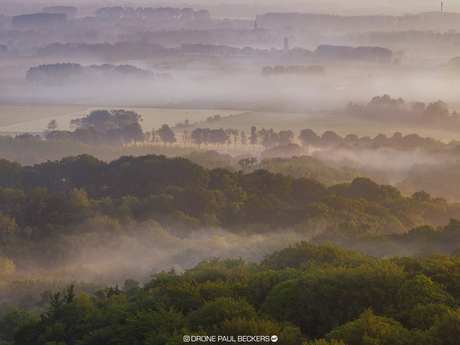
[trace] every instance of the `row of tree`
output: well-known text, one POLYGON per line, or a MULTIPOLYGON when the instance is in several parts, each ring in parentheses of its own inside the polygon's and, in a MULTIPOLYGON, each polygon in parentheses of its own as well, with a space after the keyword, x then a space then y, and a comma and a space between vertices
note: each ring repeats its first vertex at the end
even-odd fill
POLYGON ((283 74, 295 74, 316 75, 320 75, 325 74, 325 67, 317 65, 315 66, 299 66, 297 65, 293 66, 289 66, 279 65, 274 67, 270 66, 266 66, 262 68, 262 75, 283 74))
POLYGON ((186 8, 178 9, 180 8, 162 7, 157 8, 145 7, 146 8, 139 7, 135 9, 130 7, 111 6, 113 7, 108 7, 98 8, 95 12, 95 16, 100 17, 118 19, 122 18, 129 19, 138 19, 161 20, 189 20, 206 21, 210 20, 210 15, 207 10, 203 9, 195 11, 191 8, 186 8))
MULTIPOLYGON (((310 129, 305 129, 296 137, 303 147, 324 148, 331 148, 343 145, 350 147, 356 146, 390 147, 407 150, 421 147, 434 150, 444 149, 449 150, 453 148, 457 145, 454 141, 447 145, 438 140, 431 138, 425 138, 415 134, 411 134, 404 136, 398 132, 390 137, 380 133, 373 138, 368 136, 360 137, 354 134, 349 134, 344 137, 340 136, 333 131, 326 131, 320 136, 310 129)), ((272 128, 268 129, 263 128, 257 132, 257 127, 252 126, 248 137, 243 130, 239 133, 237 129, 217 129, 211 130, 207 128, 198 128, 190 132, 185 129, 182 138, 184 145, 193 144, 201 148, 201 144, 207 148, 209 144, 223 147, 226 143, 228 149, 233 141, 235 149, 238 141, 244 150, 246 145, 251 145, 255 151, 256 144, 262 146, 267 150, 276 146, 288 146, 295 143, 295 133, 291 130, 282 130, 276 133, 272 128)))
MULTIPOLYGON (((155 79, 155 74, 151 71, 143 70, 131 65, 121 65, 117 66, 108 64, 104 64, 99 66, 93 65, 87 67, 74 63, 59 63, 55 64, 40 65, 37 67, 31 67, 26 74, 26 79, 31 82, 46 83, 54 84, 72 81, 74 82, 79 81, 112 77, 117 78, 125 78, 129 77, 134 78, 139 78, 153 80, 155 79)), ((163 75, 159 74, 160 79, 163 75)))
POLYGON ((132 111, 118 110, 94 110, 88 115, 82 118, 74 119, 70 120, 70 126, 74 131, 63 131, 57 130, 58 126, 56 120, 51 120, 45 132, 47 140, 75 140, 83 142, 89 145, 95 145, 106 144, 115 146, 119 146, 125 143, 137 142, 141 142, 145 140, 145 136, 142 130, 140 123, 142 120, 140 115, 132 111))
MULTIPOLYGON (((142 120, 140 115, 132 111, 118 110, 95 110, 89 115, 83 118, 71 120, 71 128, 75 128, 74 132, 57 130, 57 122, 53 119, 48 126, 47 139, 78 140, 90 145, 108 144, 115 146, 146 141, 156 144, 163 143, 170 146, 178 142, 175 132, 166 124, 157 130, 144 133, 140 124, 142 120)), ((326 131, 320 136, 311 129, 305 129, 296 137, 303 147, 331 148, 345 145, 350 148, 356 146, 389 147, 407 150, 421 147, 431 150, 456 150, 457 143, 453 141, 448 144, 444 144, 439 140, 421 137, 415 133, 404 136, 398 132, 390 137, 380 133, 373 138, 368 136, 360 137, 354 134, 349 134, 344 137, 340 136, 333 131, 326 131)), ((252 126, 248 137, 244 131, 240 132, 236 129, 221 129, 197 128, 192 131, 184 129, 181 140, 184 147, 195 145, 200 149, 203 145, 206 149, 210 145, 214 145, 218 149, 224 149, 225 144, 229 150, 231 144, 236 149, 238 144, 245 150, 246 145, 251 145, 254 151, 257 144, 267 150, 276 146, 288 146, 295 143, 295 133, 291 130, 282 130, 276 133, 272 128, 257 130, 256 126, 252 126)), ((185 119, 185 122, 176 124, 175 129, 188 128, 194 126, 185 119)), ((438 101, 433 107, 431 103, 425 111, 431 112, 443 101, 438 101)), ((208 118, 206 122, 220 121, 220 116, 216 115, 208 118)), ((292 156, 302 151, 291 146, 292 156)), ((404 104, 403 101, 392 100, 396 104, 404 104)), ((354 106, 349 106, 348 112, 351 112, 354 106)), ((456 112, 451 116, 456 116, 456 112)))
POLYGON ((316 57, 321 60, 341 62, 359 62, 381 64, 392 64, 393 53, 390 49, 379 47, 356 47, 328 45, 319 45, 316 50, 316 57))
POLYGON ((76 56, 96 56, 110 61, 132 59, 142 59, 154 56, 161 57, 169 57, 187 55, 202 55, 225 56, 265 56, 278 55, 277 50, 270 51, 268 50, 254 49, 250 47, 241 48, 224 45, 200 44, 183 44, 178 48, 166 48, 158 44, 140 41, 122 41, 112 45, 108 43, 100 44, 72 43, 53 43, 38 49, 37 56, 47 56, 73 58, 76 56))
POLYGON ((360 105, 356 103, 350 102, 347 106, 346 110, 349 115, 369 117, 400 122, 404 123, 433 126, 439 128, 444 128, 450 130, 460 130, 460 113, 454 111, 451 113, 448 108, 448 104, 441 100, 427 104, 418 101, 409 103, 406 103, 402 98, 394 99, 390 96, 386 95, 373 97, 371 101, 366 105, 360 105))
POLYGON ((383 33, 393 33, 405 30, 433 30, 437 31, 442 30, 447 31, 452 29, 460 18, 460 14, 453 12, 440 14, 437 12, 428 12, 412 14, 405 14, 400 16, 382 15, 363 15, 359 16, 339 15, 312 13, 275 13, 271 12, 256 16, 256 20, 259 26, 266 28, 284 28, 288 25, 299 30, 311 31, 312 32, 319 30, 323 32, 358 32, 369 31, 383 33))

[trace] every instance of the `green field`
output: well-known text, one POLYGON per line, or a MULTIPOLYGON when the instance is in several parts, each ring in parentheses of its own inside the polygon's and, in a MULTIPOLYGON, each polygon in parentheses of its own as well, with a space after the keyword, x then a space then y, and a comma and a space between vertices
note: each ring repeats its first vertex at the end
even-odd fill
MULTIPOLYGON (((125 110, 132 110, 140 114, 143 120, 142 127, 149 131, 153 128, 157 129, 164 124, 172 126, 187 119, 193 125, 187 130, 192 130, 198 127, 209 128, 235 128, 249 135, 251 126, 255 126, 259 131, 263 126, 267 129, 272 128, 276 131, 292 129, 297 135, 303 129, 310 128, 320 135, 326 131, 331 130, 342 136, 353 133, 359 136, 368 136, 373 137, 380 133, 390 136, 399 131, 404 135, 416 133, 424 137, 432 137, 446 142, 459 139, 460 135, 452 131, 442 130, 411 126, 402 124, 351 117, 338 113, 265 111, 223 110, 197 109, 177 109, 126 107, 125 110), (222 119, 216 122, 206 122, 207 117, 215 115, 220 115, 222 119)), ((56 119, 59 129, 68 131, 70 120, 88 115, 93 110, 107 107, 49 106, 0 106, 0 133, 5 134, 9 133, 14 134, 24 132, 41 133, 52 119, 56 119)), ((176 130, 178 135, 184 130, 176 130)))

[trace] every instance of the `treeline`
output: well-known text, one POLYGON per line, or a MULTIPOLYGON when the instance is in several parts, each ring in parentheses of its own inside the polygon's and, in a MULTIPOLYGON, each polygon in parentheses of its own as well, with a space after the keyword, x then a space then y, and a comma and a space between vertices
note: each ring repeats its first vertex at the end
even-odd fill
MULTIPOLYGON (((418 147, 430 150, 451 150, 457 146, 458 142, 453 141, 448 144, 445 144, 439 140, 427 137, 421 137, 417 134, 411 134, 404 136, 398 132, 390 137, 380 133, 373 138, 368 136, 360 137, 354 134, 349 134, 344 137, 340 136, 333 131, 326 131, 320 136, 310 129, 301 130, 297 138, 303 147, 322 148, 326 148, 330 149, 336 147, 353 149, 353 147, 390 147, 403 150, 410 150, 418 147)), ((184 130, 183 139, 186 144, 191 143, 201 147, 202 144, 207 148, 209 144, 222 145, 226 144, 229 146, 232 142, 236 145, 239 142, 243 148, 248 145, 255 149, 255 145, 262 145, 266 150, 263 155, 275 158, 277 150, 270 151, 269 149, 278 146, 286 146, 295 153, 296 148, 294 131, 288 130, 282 130, 276 133, 272 128, 268 129, 263 128, 258 131, 256 127, 252 126, 249 134, 247 136, 244 131, 239 132, 235 129, 217 129, 211 130, 207 128, 198 128, 190 132, 184 130)))
POLYGON ((459 130, 460 119, 460 115, 457 111, 450 112, 446 103, 441 100, 427 104, 418 101, 409 103, 406 103, 402 98, 394 99, 390 96, 386 95, 373 97, 371 101, 366 105, 360 105, 356 103, 350 102, 347 106, 346 110, 349 115, 369 117, 380 119, 412 124, 416 124, 436 127, 451 130, 459 130))
POLYGON ((187 44, 185 43, 180 45, 180 53, 186 55, 200 55, 223 56, 251 56, 255 55, 258 50, 259 55, 263 51, 248 47, 240 48, 223 45, 203 44, 187 44))
POLYGON ((160 57, 169 57, 181 55, 179 51, 173 48, 165 48, 160 45, 152 43, 147 43, 139 41, 124 41, 112 44, 108 43, 86 44, 88 43, 62 43, 56 42, 39 48, 36 53, 36 57, 45 57, 49 56, 56 57, 74 58, 79 57, 98 57, 107 61, 114 61, 130 59, 142 59, 149 58, 153 56, 160 57))
POLYGON ((73 132, 69 131, 64 131, 56 130, 57 126, 56 122, 51 121, 48 126, 48 130, 46 136, 47 139, 65 140, 75 140, 83 142, 90 145, 99 145, 104 143, 115 146, 119 146, 125 143, 144 141, 145 137, 139 122, 142 121, 141 116, 133 111, 117 110, 94 110, 88 116, 70 121, 70 126, 76 129, 73 132))
MULTIPOLYGON (((186 130, 185 129, 182 138, 185 146, 188 143, 193 144, 201 148, 201 144, 207 149, 209 144, 216 145, 218 150, 220 144, 222 149, 226 143, 228 150, 233 142, 235 150, 239 141, 244 151, 246 145, 251 145, 254 152, 255 148, 255 145, 261 145, 267 149, 279 145, 286 146, 292 144, 295 136, 293 131, 289 130, 282 130, 279 132, 275 132, 272 128, 268 129, 263 128, 257 132, 257 127, 251 126, 250 134, 246 135, 244 131, 239 132, 237 129, 221 129, 197 128, 191 132, 186 130)), ((212 121, 206 121, 209 122, 215 121, 213 117, 212 121)))
MULTIPOLYGON (((32 165, 42 163, 48 160, 54 161, 70 155, 77 156, 86 152, 104 161, 110 161, 126 155, 132 155, 136 156, 149 154, 166 155, 172 157, 178 156, 187 158, 209 169, 221 167, 234 171, 242 168, 238 161, 252 155, 250 152, 235 157, 222 153, 200 150, 196 147, 190 147, 187 143, 187 147, 163 145, 154 145, 147 143, 126 146, 94 145, 73 139, 50 139, 44 140, 39 136, 25 134, 13 138, 9 136, 4 137, 0 136, 0 152, 7 160, 19 162, 23 165, 32 165)), ((339 183, 351 182, 355 177, 361 176, 359 169, 341 165, 336 167, 319 159, 306 156, 290 158, 281 158, 278 154, 277 158, 272 158, 269 164, 261 163, 248 167, 254 169, 264 167, 275 173, 281 173, 297 177, 307 177, 314 178, 328 185, 339 183)), ((88 133, 94 133, 93 129, 88 133)), ((84 134, 84 130, 79 130, 84 134)))
POLYGON ((387 64, 391 64, 392 62, 393 53, 390 49, 379 47, 357 47, 329 45, 319 45, 315 51, 317 59, 321 61, 334 61, 342 63, 357 62, 364 63, 387 64))
MULTIPOLYGON (((203 21, 208 21, 211 19, 208 11, 204 9, 196 11, 190 8, 182 8, 184 9, 165 7, 167 8, 153 8, 149 7, 143 8, 139 7, 136 9, 129 7, 122 7, 117 6, 111 7, 98 8, 95 12, 96 17, 119 19, 123 18, 128 19, 160 20, 203 21)), ((72 6, 55 6, 43 8, 42 13, 25 14, 12 17, 12 29, 21 30, 58 27, 64 25, 67 21, 67 17, 73 18, 78 10, 72 6)))
POLYGON ((313 32, 320 30, 323 32, 342 32, 353 31, 357 32, 368 31, 419 30, 437 30, 442 29, 447 31, 457 26, 454 24, 460 19, 460 15, 454 12, 448 13, 428 12, 430 13, 408 14, 402 16, 380 15, 347 16, 313 13, 268 13, 256 16, 256 21, 260 27, 269 28, 282 28, 289 25, 298 30, 309 30, 313 32))
MULTIPOLYGON (((242 335, 263 337, 261 343, 268 344, 272 335, 277 336, 279 344, 338 345, 342 344, 357 345, 373 343, 385 345, 454 344, 460 336, 459 329, 460 310, 458 306, 460 292, 456 283, 460 262, 456 252, 451 256, 432 256, 426 259, 414 259, 403 257, 380 259, 327 244, 314 245, 304 242, 268 255, 258 264, 249 263, 242 259, 206 259, 179 275, 174 269, 158 274, 142 288, 137 280, 127 279, 122 290, 117 286, 98 291, 92 296, 83 292, 77 296, 72 285, 62 292, 52 292, 47 309, 38 319, 27 313, 9 312, 0 323, 0 336, 7 341, 13 340, 16 345, 29 344, 71 343, 82 344, 108 343, 125 344, 142 343, 161 344, 165 343, 178 344, 189 340, 191 336, 199 340, 215 335, 236 339, 242 335)), ((225 344, 225 339, 216 343, 225 344)))
MULTIPOLYGON (((276 133, 272 128, 259 130, 253 125, 248 134, 233 128, 221 129, 197 128, 192 131, 184 129, 180 140, 169 126, 165 124, 159 129, 144 133, 140 124, 142 120, 140 115, 132 111, 118 110, 95 110, 82 119, 71 120, 70 124, 72 128, 76 128, 73 132, 57 130, 53 125, 48 127, 47 139, 66 140, 78 140, 90 145, 106 144, 116 146, 145 141, 158 144, 162 142, 168 146, 181 141, 184 147, 195 145, 200 149, 202 145, 207 149, 209 145, 214 145, 218 149, 223 149, 225 144, 229 150, 231 144, 236 149, 238 143, 244 150, 247 144, 255 150, 256 145, 263 146, 266 151, 263 157, 276 157, 278 150, 268 151, 276 146, 288 146, 288 152, 301 153, 301 151, 295 152, 299 147, 295 143, 295 133, 291 130, 282 130, 276 133)), ((356 146, 389 147, 406 150, 422 147, 433 150, 449 150, 457 146, 457 142, 453 141, 448 144, 431 138, 423 138, 416 134, 412 134, 404 136, 396 132, 391 138, 379 133, 374 139, 367 136, 362 137, 352 134, 342 137, 331 131, 326 131, 320 136, 310 129, 303 129, 297 138, 303 147, 333 148, 342 145, 343 148, 356 146)), ((188 128, 197 124, 190 124, 187 119, 182 123, 177 123, 174 128, 179 129, 188 128)), ((206 118, 206 122, 216 122, 221 120, 220 114, 206 118)), ((19 137, 24 139, 32 135, 25 134, 19 137)))
POLYGON ((216 145, 217 149, 220 144, 222 149, 226 143, 229 148, 232 143, 235 145, 240 144, 244 151, 246 144, 254 150, 258 146, 262 146, 265 150, 262 154, 263 158, 274 158, 278 157, 289 158, 296 155, 303 155, 304 153, 296 143, 296 139, 305 148, 338 149, 347 149, 352 150, 362 148, 367 148, 376 149, 382 147, 389 147, 401 150, 412 150, 416 148, 423 148, 429 151, 439 151, 450 152, 454 154, 458 151, 458 141, 452 141, 446 144, 441 141, 428 137, 422 137, 417 134, 409 134, 404 136, 398 132, 389 137, 381 133, 372 138, 368 136, 359 137, 354 134, 349 134, 343 137, 334 132, 329 130, 320 135, 310 129, 303 129, 297 137, 293 131, 289 130, 274 131, 273 128, 257 130, 256 126, 252 126, 247 136, 244 131, 239 132, 237 129, 220 129, 198 128, 192 131, 184 130, 182 137, 184 145, 193 144, 200 148, 203 144, 207 149, 209 144, 216 145))
POLYGON ((401 54, 414 51, 416 49, 423 49, 425 53, 433 54, 435 52, 444 52, 447 56, 457 54, 457 50, 454 43, 457 42, 460 36, 456 29, 446 28, 446 32, 440 32, 437 30, 427 30, 383 31, 357 32, 352 32, 340 36, 341 40, 346 42, 351 45, 375 45, 383 47, 387 47, 393 50, 397 50, 401 54), (436 42, 435 46, 432 42, 436 42))
POLYGON ((198 44, 183 43, 177 48, 166 48, 158 44, 142 41, 122 41, 114 44, 104 43, 93 44, 81 43, 53 43, 39 48, 36 54, 40 57, 53 56, 65 57, 86 56, 97 56, 108 61, 149 58, 153 56, 164 57, 195 55, 220 56, 238 56, 268 58, 280 58, 310 60, 317 59, 321 61, 331 60, 335 61, 386 64, 391 63, 393 54, 389 49, 377 47, 362 47, 332 46, 320 45, 314 52, 301 48, 296 48, 286 51, 273 48, 269 50, 253 48, 248 46, 241 48, 224 45, 208 44, 196 43, 198 44))
POLYGON ((380 185, 364 177, 355 178, 350 184, 337 184, 329 187, 311 178, 295 178, 260 169, 248 174, 242 171, 234 172, 221 168, 208 170, 186 159, 151 155, 136 157, 125 157, 106 163, 88 155, 81 155, 77 157, 68 157, 60 161, 42 163, 33 167, 22 167, 18 164, 2 160, 0 177, 2 182, 3 238, 6 244, 11 234, 12 241, 37 239, 36 234, 43 234, 45 239, 52 231, 43 229, 65 226, 94 217, 98 214, 122 220, 128 218, 138 221, 152 219, 165 226, 174 226, 190 230, 208 226, 219 226, 236 231, 246 231, 253 223, 255 232, 288 227, 312 234, 319 232, 329 225, 351 222, 357 225, 366 225, 370 230, 385 233, 400 233, 423 224, 443 225, 451 218, 460 218, 460 205, 450 204, 443 198, 433 198, 425 192, 416 192, 410 197, 402 197, 397 188, 387 185, 380 185))
MULTIPOLYGON (((152 56, 161 57, 168 57, 188 55, 235 56, 270 56, 271 52, 267 50, 254 49, 250 47, 239 48, 223 45, 201 44, 183 44, 178 48, 166 48, 158 44, 140 41, 124 41, 113 44, 105 43, 96 44, 76 43, 53 43, 39 48, 36 54, 40 57, 52 56, 65 57, 69 58, 77 56, 96 56, 110 61, 114 61, 128 59, 138 59, 151 58, 152 56)), ((276 49, 273 53, 277 53, 276 49)))
MULTIPOLYGON (((372 145, 359 148, 345 148, 341 146, 316 156, 294 156, 282 157, 278 155, 272 158, 271 153, 284 153, 286 149, 292 153, 291 145, 283 147, 278 146, 263 152, 260 158, 256 159, 250 155, 233 157, 228 154, 221 154, 215 151, 185 153, 184 157, 211 170, 220 167, 233 171, 240 170, 247 172, 252 172, 259 169, 265 169, 275 174, 279 173, 297 178, 304 177, 314 179, 328 186, 350 182, 359 177, 366 177, 381 183, 391 180, 397 180, 395 184, 402 194, 408 196, 418 191, 423 190, 432 195, 446 198, 451 201, 460 201, 460 189, 456 181, 460 170, 460 165, 456 158, 456 154, 450 156, 450 160, 438 164, 430 163, 420 163, 410 164, 405 167, 400 167, 398 161, 403 160, 412 155, 411 151, 404 153, 397 150, 376 148, 372 145), (369 163, 365 165, 359 160, 361 155, 370 158, 380 164, 380 161, 390 161, 395 162, 389 168, 373 166, 369 163), (356 153, 356 161, 354 162, 347 158, 347 153, 356 153), (396 175, 392 174, 392 169, 396 169, 396 175)), ((439 151, 433 148, 433 152, 416 150, 417 154, 421 154, 415 160, 426 158, 430 161, 440 159, 446 159, 446 155, 439 156, 439 151)))
MULTIPOLYGON (((113 160, 125 155, 144 155, 153 153, 171 156, 183 156, 197 150, 197 147, 190 148, 190 147, 155 145, 145 142, 141 144, 131 145, 122 145, 125 139, 121 136, 121 141, 112 145, 107 144, 101 133, 93 128, 89 129, 82 128, 77 131, 62 131, 59 135, 63 135, 68 139, 48 139, 44 140, 40 135, 34 135, 26 133, 14 137, 8 136, 0 136, 0 152, 2 157, 11 161, 15 161, 25 165, 32 165, 44 162, 48 160, 54 161, 70 155, 75 156, 86 153, 93 155, 105 161, 113 160), (74 137, 75 132, 85 134, 81 137, 74 137)), ((144 132, 144 141, 146 132, 144 132)))
POLYGON ((95 12, 95 16, 100 17, 118 19, 123 18, 136 19, 159 20, 190 20, 205 21, 210 20, 210 15, 208 11, 203 9, 201 10, 195 11, 191 8, 186 8, 178 9, 180 8, 162 7, 157 8, 145 7, 146 8, 139 7, 135 9, 130 7, 112 6, 114 7, 108 7, 98 8, 95 12))
MULTIPOLYGON (((116 41, 137 41, 142 40, 145 42, 154 42, 167 47, 172 41, 179 45, 184 43, 193 44, 213 44, 218 41, 221 45, 242 47, 255 45, 263 40, 265 44, 274 46, 280 41, 280 37, 267 37, 265 29, 259 29, 255 30, 250 28, 244 29, 239 26, 238 28, 224 27, 221 24, 219 30, 209 28, 193 30, 189 28, 171 30, 151 31, 151 29, 139 32, 129 32, 116 35, 116 41)), ((310 50, 302 49, 302 51, 306 51, 311 54, 310 50)))
POLYGON ((404 136, 398 132, 394 133, 390 138, 381 133, 372 138, 368 136, 359 137, 354 134, 349 134, 343 137, 339 136, 333 131, 326 131, 320 136, 310 129, 300 130, 298 138, 304 147, 313 147, 328 148, 340 146, 343 148, 364 147, 376 148, 381 147, 391 147, 400 150, 411 150, 417 148, 424 148, 428 150, 436 151, 443 150, 447 151, 455 148, 459 143, 456 141, 452 141, 446 144, 439 140, 428 137, 422 137, 417 134, 409 134, 404 136))
MULTIPOLYGON (((82 127, 72 131, 50 131, 49 136, 57 138, 44 140, 39 136, 28 134, 19 135, 14 138, 10 136, 0 136, 0 154, 8 160, 19 162, 24 165, 32 165, 61 159, 67 156, 77 156, 86 152, 104 161, 110 161, 125 155, 134 155, 159 154, 185 157, 209 169, 221 167, 234 171, 241 169, 248 172, 263 168, 275 173, 280 173, 298 178, 302 177, 313 178, 329 186, 339 183, 349 183, 356 177, 368 177, 380 183, 387 181, 401 181, 396 184, 404 195, 411 195, 418 190, 424 190, 435 196, 440 196, 450 199, 460 200, 460 191, 457 187, 456 179, 460 168, 456 162, 459 152, 458 142, 443 143, 438 140, 411 135, 402 136, 398 133, 390 137, 379 135, 373 138, 348 135, 333 141, 326 140, 328 135, 302 135, 306 130, 302 130, 300 137, 304 139, 304 148, 296 144, 278 145, 260 152, 261 157, 252 163, 253 148, 248 137, 244 139, 242 131, 236 134, 236 130, 214 130, 214 133, 220 133, 222 141, 218 143, 211 143, 211 130, 202 130, 197 132, 205 135, 208 150, 219 148, 225 150, 236 150, 240 155, 233 157, 226 153, 219 153, 215 151, 203 151, 206 147, 203 141, 200 147, 192 140, 190 131, 180 137, 167 130, 161 132, 164 140, 177 140, 177 142, 162 142, 158 130, 143 133, 139 138, 145 141, 133 145, 125 145, 131 138, 128 130, 117 129, 118 135, 115 141, 107 141, 107 137, 93 127, 87 128, 82 127), (410 162, 403 167, 392 165, 387 168, 369 163, 364 165, 359 159, 374 156, 376 161, 395 159, 399 161, 404 157, 409 157, 412 151, 416 154, 412 169, 410 162), (314 157, 306 156, 306 149, 313 152, 317 148, 321 149, 321 153, 315 153, 314 157), (404 175, 398 174, 392 177, 391 173, 392 169, 403 169, 404 175), (431 162, 441 160, 436 164, 416 164, 417 159, 431 162), (234 141, 234 135, 240 136, 239 140, 234 141), (241 140, 246 143, 244 147, 241 140)), ((258 136, 253 149, 259 151, 258 136)))
POLYGON ((322 66, 316 65, 318 66, 297 66, 299 65, 292 66, 288 66, 280 65, 278 66, 266 66, 262 68, 262 75, 283 74, 299 74, 316 75, 320 75, 325 73, 325 68, 322 66))
POLYGON ((31 67, 26 74, 26 79, 31 82, 48 83, 59 83, 71 81, 87 81, 96 80, 100 81, 100 78, 108 78, 112 77, 117 78, 130 78, 155 80, 155 76, 161 79, 172 78, 170 74, 165 74, 155 73, 151 71, 141 69, 131 65, 120 65, 118 66, 109 64, 85 66, 74 63, 58 63, 56 64, 40 65, 37 67, 31 67))
MULTIPOLYGON (((88 152, 104 160, 111 160, 127 154, 140 155, 150 153, 173 155, 187 155, 202 148, 211 149, 232 149, 244 154, 244 152, 259 151, 263 146, 262 158, 289 158, 307 154, 303 148, 312 149, 318 148, 331 150, 330 154, 341 150, 360 153, 364 150, 374 151, 386 147, 398 150, 412 150, 420 148, 433 153, 444 153, 454 158, 458 155, 458 142, 453 140, 447 143, 413 134, 404 136, 396 132, 391 138, 381 133, 373 138, 368 136, 360 137, 352 133, 343 137, 330 130, 319 135, 310 129, 301 130, 297 138, 291 130, 276 132, 272 129, 262 128, 259 132, 254 125, 248 134, 233 128, 221 129, 197 128, 193 130, 184 129, 182 135, 178 135, 167 125, 144 132, 140 124, 140 116, 132 111, 118 110, 98 110, 83 118, 70 121, 73 131, 59 131, 56 121, 51 121, 45 133, 47 140, 42 141, 40 136, 32 135, 27 133, 18 135, 14 138, 10 136, 0 136, 0 151, 5 158, 28 165, 48 160, 60 159, 66 156, 88 152), (112 118, 113 114, 127 116, 123 121, 112 118)), ((175 129, 186 128, 198 125, 186 122, 176 124, 175 129)), ((219 121, 220 116, 208 117, 207 122, 219 121)))

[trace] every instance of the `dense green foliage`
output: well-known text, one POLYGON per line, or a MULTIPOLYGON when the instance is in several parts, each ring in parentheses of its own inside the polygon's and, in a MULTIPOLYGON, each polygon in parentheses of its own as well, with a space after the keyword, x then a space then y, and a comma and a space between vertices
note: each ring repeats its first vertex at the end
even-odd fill
POLYGON ((329 130, 320 135, 308 129, 302 130, 297 138, 303 147, 293 143, 295 135, 291 130, 277 132, 263 128, 258 131, 254 126, 249 137, 233 129, 218 129, 212 130, 200 128, 184 132, 181 139, 176 137, 167 124, 159 129, 143 133, 139 123, 141 119, 136 113, 122 110, 96 110, 86 117, 74 121, 73 126, 80 126, 72 132, 56 130, 52 120, 48 126, 54 130, 48 133, 48 139, 42 140, 40 136, 25 134, 14 137, 0 135, 0 153, 2 158, 26 165, 33 165, 88 153, 101 160, 110 161, 128 155, 138 156, 149 154, 159 154, 171 157, 182 156, 209 169, 220 167, 234 171, 242 169, 245 173, 261 169, 292 176, 312 178, 328 186, 341 183, 349 183, 357 177, 367 177, 380 183, 395 182, 404 195, 410 195, 423 189, 432 195, 460 201, 460 192, 455 183, 459 173, 458 156, 459 144, 456 140, 447 143, 413 134, 403 136, 399 132, 390 137, 380 134, 372 138, 352 134, 342 137, 329 130), (200 150, 199 147, 233 150, 239 156, 233 157, 228 154, 200 150), (381 162, 394 160, 395 164, 389 166, 381 162), (261 158, 253 157, 255 150, 260 152, 261 158), (252 146, 244 152, 246 143, 252 146), (178 140, 181 144, 170 146, 178 140))
POLYGON ((44 279, 14 280, 1 293, 12 302, 3 302, 0 326, 0 340, 10 342, 14 338, 14 344, 181 344, 183 335, 277 335, 281 344, 364 344, 374 343, 429 344, 448 344, 457 332, 460 290, 458 286, 460 230, 460 206, 420 191, 406 198, 393 186, 378 184, 367 178, 357 177, 350 183, 326 185, 314 179, 274 173, 261 169, 248 173, 221 168, 207 169, 187 159, 152 155, 122 157, 107 163, 88 154, 26 167, 0 159, 0 274, 6 278, 32 268, 61 269, 86 256, 99 260, 116 257, 118 253, 135 262, 154 263, 153 279, 142 279, 144 286, 132 278, 135 273, 121 266, 116 279, 126 279, 123 288, 105 286, 96 282, 107 281, 87 274, 87 281, 78 281, 65 289, 61 281, 51 284, 44 279), (232 252, 248 256, 256 243, 254 237, 287 229, 311 241, 288 247, 279 241, 258 265, 241 259, 205 259, 191 269, 203 256, 201 249, 182 245, 197 238, 218 251, 222 236, 240 236, 232 240, 239 249, 232 252), (168 273, 158 271, 172 261, 161 257, 169 252, 174 253, 173 262, 188 269, 183 273, 177 265, 168 273), (324 241, 336 242, 355 251, 328 244, 311 244, 324 241), (395 256, 398 252, 409 256, 384 259, 378 257, 395 256), (227 233, 215 233, 221 227, 228 229, 227 233))
POLYGON ((108 164, 87 154, 37 165, 24 167, 3 159, 0 163, 0 250, 20 268, 33 266, 32 261, 39 261, 47 267, 59 267, 54 258, 59 257, 59 263, 64 265, 77 257, 80 250, 102 240, 115 248, 124 236, 140 241, 153 244, 158 237, 164 238, 172 235, 178 238, 186 238, 199 229, 222 227, 234 233, 244 235, 259 234, 289 228, 304 238, 313 237, 313 241, 331 241, 349 248, 358 248, 361 252, 383 256, 401 254, 425 256, 433 252, 450 253, 460 244, 460 227, 454 218, 460 218, 460 205, 449 203, 444 199, 431 197, 422 190, 411 197, 403 197, 395 187, 378 184, 366 178, 356 178, 349 184, 339 184, 328 187, 313 179, 302 177, 296 178, 260 169, 248 174, 220 168, 209 170, 186 159, 151 155, 135 157, 125 156, 108 164))
POLYGON ((450 218, 460 218, 460 208, 459 204, 451 204, 440 198, 431 198, 428 194, 416 193, 411 197, 402 197, 397 189, 389 185, 380 185, 366 178, 356 178, 349 184, 339 184, 328 187, 310 178, 296 178, 260 169, 248 174, 220 168, 208 170, 186 159, 151 155, 135 157, 124 156, 109 163, 99 160, 87 154, 27 167, 4 160, 0 161, 0 188, 2 219, 2 241, 7 242, 15 236, 25 241, 37 235, 33 228, 37 228, 41 239, 48 237, 45 227, 67 226, 89 220, 98 215, 117 219, 121 221, 128 219, 139 221, 153 219, 163 225, 182 224, 188 230, 203 226, 222 226, 239 232, 250 224, 266 224, 268 228, 293 227, 302 232, 318 233, 329 226, 346 222, 361 228, 349 231, 366 233, 370 231, 378 231, 385 234, 400 233, 425 224, 439 225, 446 224, 450 218), (31 233, 22 230, 30 227, 31 233))
POLYGON ((259 264, 252 264, 240 259, 207 259, 179 275, 173 270, 155 275, 151 281, 140 287, 138 282, 127 280, 122 290, 117 287, 97 291, 93 296, 83 293, 75 296, 73 284, 62 293, 51 294, 46 311, 37 318, 15 311, 5 315, 0 323, 0 335, 10 342, 11 332, 14 328, 14 344, 180 344, 184 335, 212 336, 267 335, 277 335, 281 344, 454 344, 460 325, 458 304, 460 292, 451 286, 440 283, 449 280, 450 273, 440 271, 445 264, 458 271, 460 262, 456 257, 435 256, 425 259, 412 259, 411 267, 419 267, 416 275, 412 268, 404 266, 404 259, 389 260, 366 256, 328 244, 313 245, 305 242, 268 256, 259 264), (299 269, 289 268, 290 262, 299 269))

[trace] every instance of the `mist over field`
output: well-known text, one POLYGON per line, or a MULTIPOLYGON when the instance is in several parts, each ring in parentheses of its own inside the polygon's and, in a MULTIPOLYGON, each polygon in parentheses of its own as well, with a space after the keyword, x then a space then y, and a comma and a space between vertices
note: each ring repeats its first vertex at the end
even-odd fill
POLYGON ((172 344, 211 341, 213 335, 222 337, 216 343, 246 343, 240 339, 230 341, 225 337, 258 336, 264 344, 277 337, 278 343, 291 345, 432 344, 455 344, 460 336, 460 290, 457 286, 460 258, 460 4, 452 1, 308 1, 220 2, 205 0, 195 3, 136 1, 6 1, 0 4, 0 345, 172 344))
POLYGON ((200 78, 194 73, 167 71, 173 76, 174 80, 143 80, 105 79, 88 82, 81 80, 41 86, 24 84, 11 90, 8 86, 2 85, 2 100, 15 104, 46 101, 52 104, 74 104, 117 107, 177 107, 182 108, 186 106, 215 109, 271 109, 283 110, 287 109, 300 110, 342 111, 349 101, 363 103, 378 95, 389 94, 403 98, 408 101, 417 101, 434 102, 441 98, 455 109, 459 106, 456 91, 460 86, 456 75, 443 71, 437 75, 427 74, 422 76, 410 71, 391 70, 362 72, 354 68, 348 70, 336 67, 327 70, 326 75, 321 77, 295 76, 262 76, 259 71, 252 71, 247 67, 228 71, 219 71, 213 75, 209 72, 200 73, 200 78))

